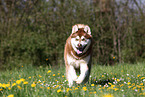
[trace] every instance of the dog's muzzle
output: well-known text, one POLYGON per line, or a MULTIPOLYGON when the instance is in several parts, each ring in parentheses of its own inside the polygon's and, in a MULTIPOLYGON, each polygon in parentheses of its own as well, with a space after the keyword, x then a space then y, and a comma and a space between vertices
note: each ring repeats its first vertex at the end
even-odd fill
POLYGON ((84 50, 86 46, 83 47, 82 44, 78 44, 77 51, 78 56, 79 55, 83 54, 83 50, 84 50))

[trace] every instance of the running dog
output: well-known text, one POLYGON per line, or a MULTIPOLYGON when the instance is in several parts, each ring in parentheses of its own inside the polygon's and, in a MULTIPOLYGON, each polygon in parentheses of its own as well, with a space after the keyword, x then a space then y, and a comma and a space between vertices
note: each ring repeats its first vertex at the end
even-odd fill
POLYGON ((71 34, 66 41, 64 53, 64 57, 66 69, 66 76, 69 83, 69 87, 71 87, 72 86, 74 81, 78 84, 83 84, 87 82, 89 78, 91 68, 92 52, 93 41, 90 28, 88 25, 81 24, 77 24, 72 27, 72 32, 71 34), (78 78, 77 73, 78 70, 80 74, 78 78))

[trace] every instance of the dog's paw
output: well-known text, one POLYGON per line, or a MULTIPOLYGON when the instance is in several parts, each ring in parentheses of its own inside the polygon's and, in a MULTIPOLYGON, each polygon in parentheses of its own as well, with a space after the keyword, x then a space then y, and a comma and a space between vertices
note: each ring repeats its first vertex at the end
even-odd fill
POLYGON ((77 79, 76 82, 77 84, 81 84, 83 80, 79 79, 77 79))

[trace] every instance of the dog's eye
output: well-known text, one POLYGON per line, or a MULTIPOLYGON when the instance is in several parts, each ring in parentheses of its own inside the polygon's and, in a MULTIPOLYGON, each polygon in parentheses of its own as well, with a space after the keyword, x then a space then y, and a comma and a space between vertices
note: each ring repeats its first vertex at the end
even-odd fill
POLYGON ((76 41, 80 40, 76 38, 76 41))

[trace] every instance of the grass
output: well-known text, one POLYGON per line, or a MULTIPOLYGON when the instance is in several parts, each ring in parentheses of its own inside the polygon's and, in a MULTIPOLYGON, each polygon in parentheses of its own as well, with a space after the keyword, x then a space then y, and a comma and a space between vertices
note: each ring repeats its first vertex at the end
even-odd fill
POLYGON ((0 96, 5 97, 27 97, 25 96, 32 97, 45 97, 43 96, 50 97, 144 97, 145 95, 145 63, 140 63, 136 64, 119 64, 114 66, 110 66, 92 65, 92 69, 91 74, 89 81, 89 82, 84 85, 79 85, 75 84, 72 88, 68 87, 68 83, 65 77, 65 67, 63 66, 50 68, 49 66, 45 67, 39 66, 41 67, 35 67, 30 65, 29 67, 24 65, 18 69, 15 69, 11 71, 7 70, 7 71, 0 72, 0 96))

